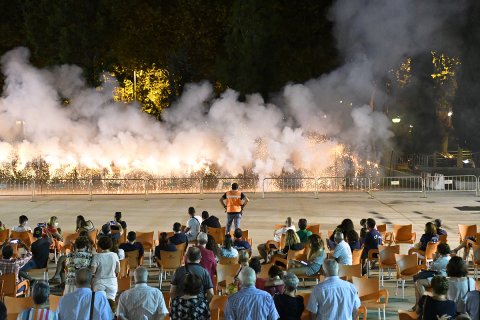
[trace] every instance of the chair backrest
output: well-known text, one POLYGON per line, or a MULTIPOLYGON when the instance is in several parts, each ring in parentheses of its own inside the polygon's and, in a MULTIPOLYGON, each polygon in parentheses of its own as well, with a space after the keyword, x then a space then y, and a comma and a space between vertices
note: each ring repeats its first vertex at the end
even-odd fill
POLYGON ((270 263, 262 265, 261 264, 261 269, 260 273, 256 276, 259 278, 268 279, 269 277, 268 272, 270 268, 273 264, 274 263, 270 263))
POLYGON ((441 243, 445 243, 446 245, 447 241, 447 236, 449 235, 445 234, 443 235, 439 235, 439 241, 437 242, 441 243))
POLYGON ((226 232, 226 227, 214 228, 212 228, 208 227, 207 231, 215 240, 218 244, 222 244, 224 240, 226 232))
POLYGON ((97 229, 94 229, 88 232, 88 236, 94 244, 96 246, 97 241, 98 231, 97 229))
POLYGON ((361 305, 358 309, 357 314, 357 320, 366 320, 367 318, 367 308, 365 306, 361 305))
POLYGON ((8 239, 9 239, 10 235, 10 229, 5 229, 1 231, 0 232, 0 242, 2 243, 8 239))
POLYGON ((378 293, 379 289, 379 278, 377 277, 369 278, 357 277, 353 276, 352 278, 352 282, 356 289, 361 300, 362 296, 366 296, 372 294, 378 293))
POLYGON ((385 224, 378 224, 376 225, 378 232, 383 233, 381 232, 386 232, 387 230, 387 225, 385 224))
POLYGON ((212 311, 216 310, 220 310, 220 312, 222 315, 228 298, 228 296, 224 295, 220 296, 215 294, 209 304, 210 310, 212 311))
MULTIPOLYGON (((170 232, 165 232, 167 235, 167 239, 171 237, 176 233, 172 231, 168 231, 170 232)), ((160 241, 162 231, 158 231, 158 241, 160 241)))
POLYGON ((165 251, 161 250, 160 253, 160 259, 159 263, 163 268, 164 269, 175 269, 181 266, 182 262, 183 253, 179 251, 165 251))
POLYGON ((118 292, 120 293, 129 289, 130 289, 131 285, 131 277, 129 276, 125 276, 127 277, 117 277, 118 292))
POLYGON ((410 269, 414 270, 412 269, 418 268, 418 256, 415 254, 406 255, 404 254, 395 254, 395 258, 397 265, 397 273, 401 274, 410 269))
POLYGON ((164 292, 162 292, 164 298, 165 304, 168 310, 169 309, 170 311, 170 305, 171 299, 170 292, 168 291, 164 292))
POLYGON ((401 320, 414 320, 418 319, 418 315, 415 311, 399 310, 398 311, 398 319, 401 320))
POLYGON ((222 281, 226 281, 226 285, 227 284, 233 283, 233 280, 239 269, 239 265, 224 265, 221 264, 217 265, 217 283, 222 281))
POLYGON ((61 296, 53 295, 49 295, 49 306, 51 310, 56 311, 58 308, 59 303, 62 297, 61 296))
POLYGON ((339 264, 339 268, 338 275, 340 277, 345 277, 347 281, 351 281, 353 276, 358 277, 362 277, 362 268, 361 264, 349 265, 347 265, 339 264))
POLYGON ((226 265, 230 265, 234 264, 238 265, 238 257, 233 258, 221 257, 220 256, 219 263, 219 264, 226 265))
POLYGON ((242 228, 242 238, 247 241, 248 241, 249 237, 249 230, 247 229, 243 230, 242 228))
POLYGON ((305 255, 306 248, 299 250, 288 250, 287 256, 287 260, 305 260, 306 254, 305 255))
POLYGON ((306 229, 307 230, 312 232, 312 234, 316 234, 319 235, 320 233, 320 224, 310 224, 312 225, 308 225, 306 229))
POLYGON ((180 251, 184 253, 186 252, 187 244, 187 242, 185 242, 175 245, 178 252, 179 251, 180 251))
POLYGON ((360 264, 361 262, 361 257, 364 249, 363 246, 359 249, 354 249, 352 252, 352 264, 360 264))
POLYGON ((428 242, 426 247, 425 254, 425 258, 428 259, 433 260, 434 256, 437 251, 437 248, 440 242, 428 242))
POLYGON ((460 242, 462 242, 468 237, 472 237, 476 235, 477 231, 477 225, 468 225, 458 224, 458 228, 459 232, 460 242))
POLYGON ((150 231, 152 232, 136 232, 136 241, 142 243, 144 249, 149 250, 153 249, 155 245, 154 240, 154 231, 150 231))
POLYGON ((129 261, 128 262, 129 269, 133 270, 137 268, 139 264, 139 250, 132 250, 134 251, 125 252, 125 260, 129 261))
POLYGON ((334 231, 335 230, 327 230, 327 237, 329 238, 333 235, 334 231))
POLYGON ((30 247, 33 242, 33 236, 31 232, 26 231, 20 232, 12 231, 11 234, 11 239, 16 239, 20 240, 25 244, 30 247))
POLYGON ((395 266, 396 262, 395 259, 395 254, 399 254, 400 252, 400 245, 395 245, 391 246, 378 246, 379 254, 379 265, 382 266, 395 266))
POLYGON ((124 277, 128 275, 128 269, 129 271, 128 265, 128 261, 127 259, 124 259, 120 260, 120 269, 119 276, 120 278, 124 277))
POLYGON ((395 241, 407 241, 411 239, 412 235, 412 231, 413 227, 412 224, 408 225, 396 225, 395 223, 394 228, 394 237, 395 241))
POLYGON ((17 290, 16 285, 16 277, 15 273, 10 273, 8 274, 0 275, 0 279, 3 283, 3 285, 1 295, 4 296, 16 297, 17 290))
POLYGON ((18 298, 9 296, 5 296, 4 298, 4 302, 7 309, 7 313, 20 313, 25 309, 34 307, 33 297, 22 298, 18 298))

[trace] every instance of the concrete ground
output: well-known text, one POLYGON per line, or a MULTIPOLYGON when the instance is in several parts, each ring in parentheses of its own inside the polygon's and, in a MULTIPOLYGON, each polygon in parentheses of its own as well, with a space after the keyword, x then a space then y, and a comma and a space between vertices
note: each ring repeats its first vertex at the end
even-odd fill
MULTIPOLYGON (((320 193, 316 200, 311 193, 268 194, 263 199, 261 194, 247 194, 251 201, 245 210, 241 225, 242 229, 248 229, 255 245, 272 238, 274 224, 282 224, 289 215, 296 221, 300 218, 306 218, 309 223, 320 223, 323 235, 327 235, 327 230, 331 230, 345 218, 351 218, 359 229, 359 219, 372 217, 380 224, 413 224, 418 240, 423 232, 424 224, 437 218, 442 219, 446 229, 449 233, 449 242, 452 247, 458 245, 457 224, 477 224, 480 216, 480 199, 471 193, 429 193, 427 198, 422 198, 420 193, 376 193, 373 200, 365 193, 320 193), (459 210, 454 207, 467 207, 468 211, 459 210)), ((36 202, 31 202, 29 197, 0 197, 0 220, 9 228, 18 223, 19 214, 26 214, 32 227, 38 222, 47 221, 51 215, 58 215, 63 230, 70 231, 74 229, 76 215, 81 214, 92 221, 98 227, 112 219, 115 211, 122 211, 129 230, 148 231, 169 231, 174 222, 178 221, 184 224, 188 217, 187 210, 188 206, 194 206, 198 212, 205 210, 220 218, 223 224, 225 220, 225 214, 218 201, 220 194, 192 195, 183 194, 182 195, 150 195, 147 202, 140 196, 94 196, 92 201, 88 201, 88 196, 59 196, 37 197, 36 202)), ((396 310, 410 308, 414 303, 412 281, 406 281, 406 299, 401 299, 401 292, 395 297, 395 280, 386 280, 385 287, 390 291, 390 301, 387 310, 387 319, 397 319, 396 310)), ((369 319, 377 318, 375 310, 369 310, 369 319)), ((401 247, 401 253, 406 253, 408 246, 401 247)), ((387 227, 389 231, 394 227, 387 227)))

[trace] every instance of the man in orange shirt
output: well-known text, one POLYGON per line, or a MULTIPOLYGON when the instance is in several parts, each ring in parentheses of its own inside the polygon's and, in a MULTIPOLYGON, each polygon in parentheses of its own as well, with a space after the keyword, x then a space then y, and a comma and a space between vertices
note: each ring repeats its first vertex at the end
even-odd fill
POLYGON ((249 200, 243 193, 238 190, 238 183, 232 183, 232 189, 224 194, 219 200, 222 205, 226 211, 227 215, 226 233, 229 234, 231 227, 233 221, 234 227, 236 229, 240 227, 240 222, 242 215, 243 208, 246 206, 249 200))

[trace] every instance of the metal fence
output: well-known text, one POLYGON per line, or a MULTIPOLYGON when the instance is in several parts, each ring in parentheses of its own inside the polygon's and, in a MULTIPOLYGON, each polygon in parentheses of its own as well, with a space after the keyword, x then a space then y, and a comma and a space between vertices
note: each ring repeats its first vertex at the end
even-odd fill
POLYGON ((368 193, 372 198, 375 193, 397 192, 406 193, 421 193, 426 198, 427 193, 446 192, 474 192, 478 197, 480 189, 480 178, 473 175, 454 175, 450 176, 436 175, 428 176, 367 177, 305 177, 301 178, 289 177, 268 177, 261 180, 257 178, 241 178, 219 177, 135 179, 55 179, 44 181, 22 181, 0 180, 0 196, 30 196, 33 202, 36 196, 63 195, 88 195, 90 200, 96 195, 143 195, 146 201, 150 194, 195 194, 220 193, 230 189, 232 183, 237 182, 242 191, 252 193, 261 188, 263 198, 266 194, 279 192, 292 193, 312 193, 316 198, 320 192, 341 192, 348 193, 361 192, 368 193))

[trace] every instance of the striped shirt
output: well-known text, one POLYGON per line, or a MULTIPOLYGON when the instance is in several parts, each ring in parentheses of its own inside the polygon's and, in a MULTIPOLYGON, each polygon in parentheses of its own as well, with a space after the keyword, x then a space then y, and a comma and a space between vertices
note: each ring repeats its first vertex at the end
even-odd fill
POLYGON ((18 275, 20 269, 30 261, 32 257, 32 253, 31 252, 27 252, 23 257, 8 259, 0 259, 0 274, 4 275, 12 273, 16 273, 16 280, 17 284, 20 281, 18 275))
POLYGON ((326 277, 325 281, 315 286, 312 292, 306 308, 307 310, 316 315, 315 320, 335 320, 339 319, 348 320, 352 320, 352 314, 359 308, 361 304, 355 288, 352 283, 342 280, 338 276, 326 277))
POLYGON ((117 316, 122 316, 127 319, 134 319, 143 320, 156 319, 162 315, 168 314, 168 310, 165 303, 162 293, 159 289, 148 286, 146 283, 140 283, 135 285, 135 287, 125 291, 120 296, 117 309, 117 316))
POLYGON ((45 309, 41 308, 41 309, 32 308, 30 309, 25 310, 18 315, 17 320, 57 320, 58 316, 56 312, 47 308, 45 309))
POLYGON ((265 291, 257 289, 253 286, 250 286, 243 288, 238 292, 230 296, 227 301, 224 311, 224 320, 256 320, 260 319, 271 320, 277 320, 279 316, 274 303, 273 299, 270 294, 265 291))
POLYGON ((352 264, 352 252, 349 245, 343 240, 337 244, 333 253, 333 257, 337 260, 339 264, 350 265, 352 264))

